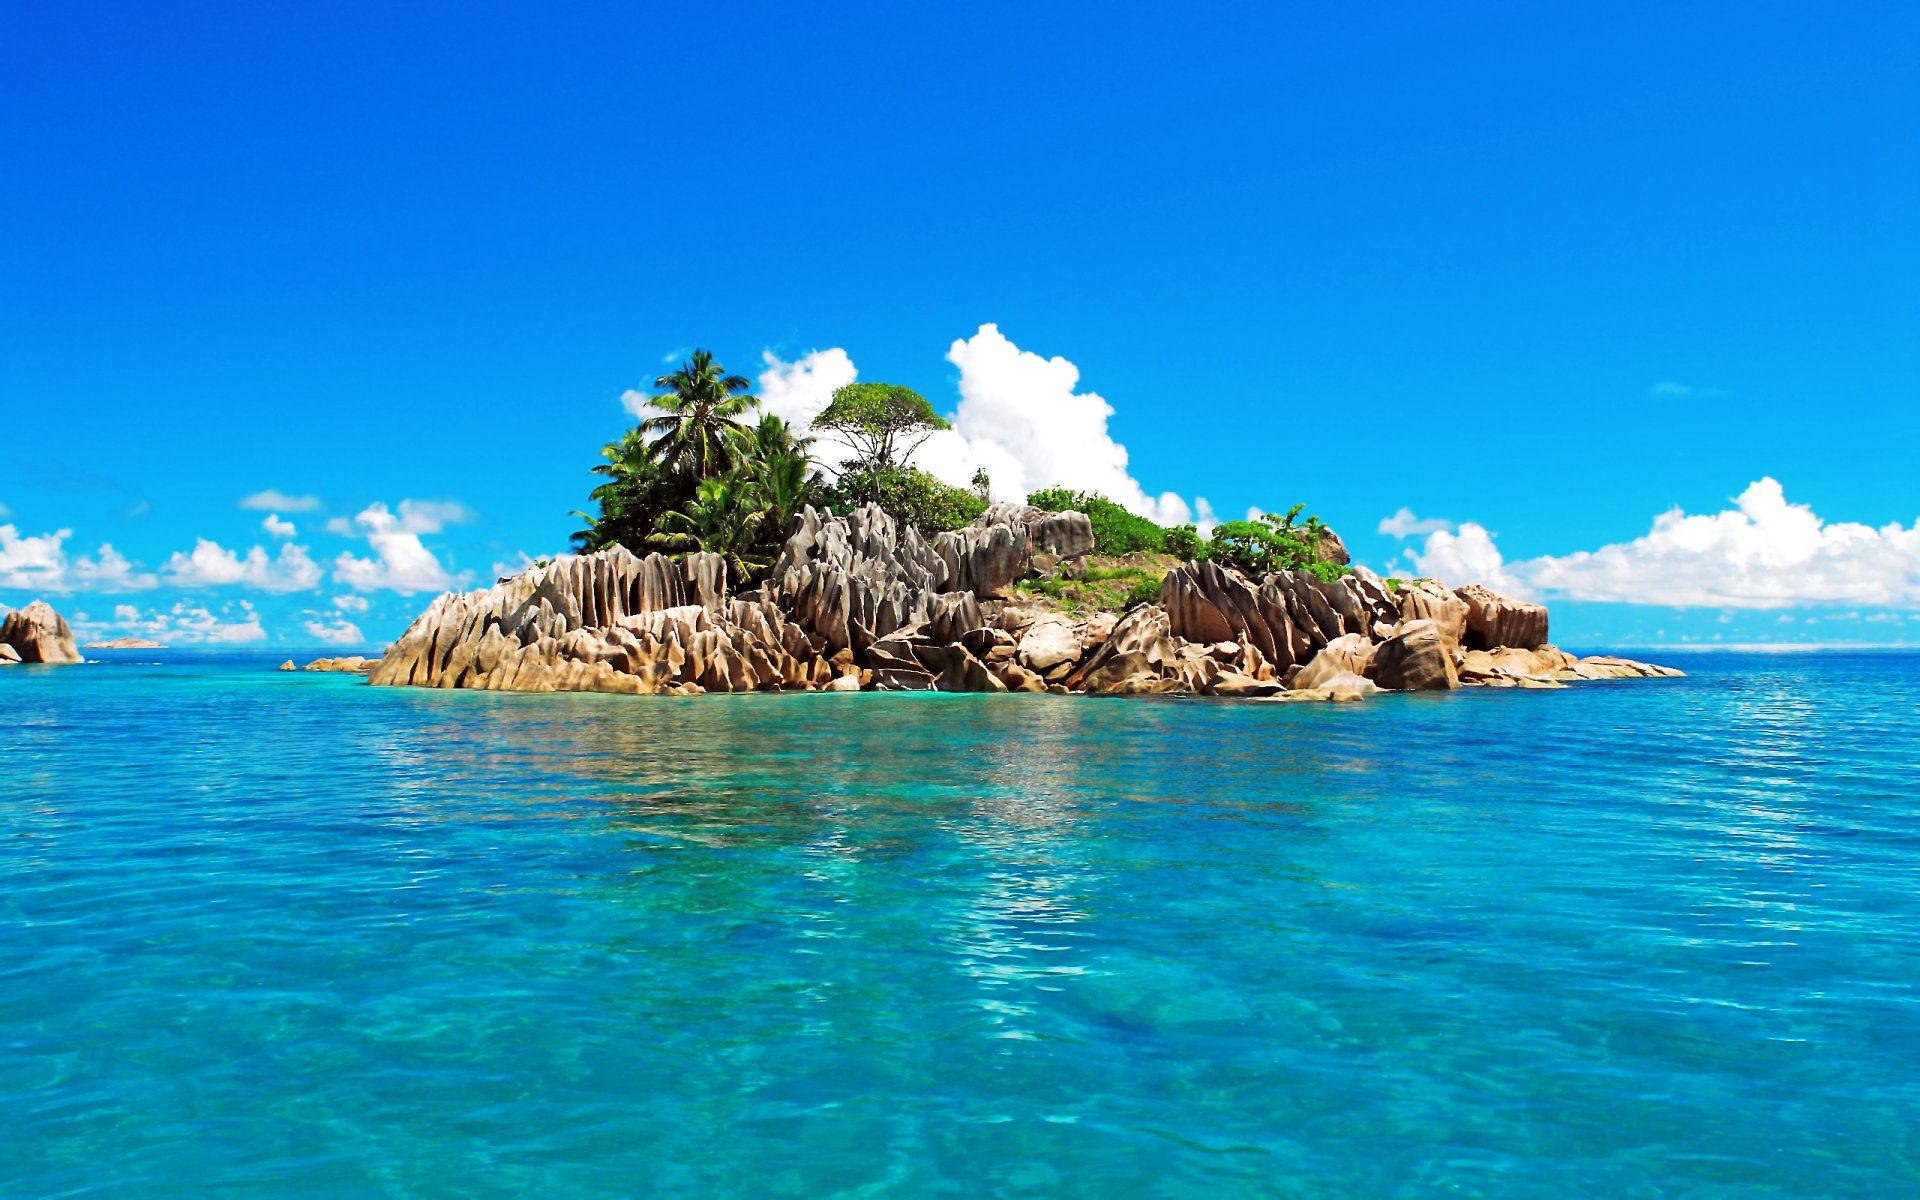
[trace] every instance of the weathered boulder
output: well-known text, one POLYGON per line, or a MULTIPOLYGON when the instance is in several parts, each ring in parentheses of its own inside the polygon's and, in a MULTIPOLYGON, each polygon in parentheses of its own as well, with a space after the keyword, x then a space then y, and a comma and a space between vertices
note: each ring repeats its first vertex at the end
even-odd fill
POLYGON ((1016 659, 1030 671, 1043 675, 1061 665, 1076 662, 1081 654, 1081 643, 1072 626, 1066 619, 1050 614, 1031 623, 1022 634, 1016 648, 1016 659))
POLYGON ((1327 675, 1316 684, 1315 689, 1326 692, 1329 699, 1337 701, 1362 699, 1375 694, 1381 690, 1374 681, 1361 675, 1349 672, 1327 675))
POLYGON ((0 665, 18 665, 21 661, 20 654, 10 645, 5 643, 0 643, 0 665))
POLYGON ((1237 672, 1222 672, 1208 690, 1209 694, 1225 697, 1267 697, 1284 690, 1283 685, 1276 679, 1260 679, 1237 672))
POLYGON ((298 669, 295 663, 292 659, 284 660, 277 669, 281 671, 294 671, 298 669))
POLYGON ((1342 675, 1363 676, 1374 654, 1374 644, 1364 633, 1344 634, 1324 646, 1293 680, 1290 686, 1297 689, 1315 689, 1329 686, 1329 681, 1342 675))
POLYGON ((1463 645, 1471 649, 1489 650, 1500 647, 1534 649, 1548 643, 1548 614, 1545 605, 1506 598, 1478 583, 1455 590, 1455 595, 1467 605, 1463 645))
POLYGON ((1459 660, 1458 667, 1462 681, 1497 686, 1512 686, 1517 681, 1551 682, 1559 672, 1572 668, 1578 662, 1574 657, 1551 646, 1542 646, 1534 649, 1503 647, 1491 651, 1476 649, 1466 651, 1459 660))
POLYGON ((1179 689, 1179 681, 1167 679, 1167 670, 1177 654, 1166 611, 1156 605, 1143 605, 1132 610, 1116 624, 1107 640, 1079 666, 1067 682, 1068 689, 1111 694, 1136 694, 1179 689))
POLYGON ((1377 646, 1365 674, 1382 688, 1399 691, 1444 690, 1459 687, 1459 679, 1452 657, 1452 647, 1438 624, 1430 619, 1421 618, 1404 622, 1398 634, 1377 646))
POLYGON ((43 600, 36 599, 21 610, 8 614, 0 625, 0 643, 12 647, 23 664, 75 664, 83 661, 76 644, 74 636, 65 619, 43 600))
POLYGON ((1318 562, 1344 566, 1351 564, 1351 556, 1342 539, 1331 527, 1321 527, 1315 549, 1318 562))
POLYGON ((992 506, 972 523, 977 527, 987 527, 996 524, 1025 527, 1031 553, 1047 555, 1056 560, 1072 559, 1091 553, 1094 548, 1094 536, 1090 520, 1085 513, 1074 511, 1052 512, 1020 503, 1002 502, 992 506))
POLYGON ((1432 620, 1451 646, 1460 646, 1465 635, 1468 609, 1467 601, 1429 579, 1399 592, 1402 622, 1432 620))
POLYGON ((1643 678, 1685 678, 1684 672, 1675 669, 1613 656, 1591 656, 1576 661, 1572 666, 1557 674, 1556 678, 1567 679, 1592 680, 1643 678))

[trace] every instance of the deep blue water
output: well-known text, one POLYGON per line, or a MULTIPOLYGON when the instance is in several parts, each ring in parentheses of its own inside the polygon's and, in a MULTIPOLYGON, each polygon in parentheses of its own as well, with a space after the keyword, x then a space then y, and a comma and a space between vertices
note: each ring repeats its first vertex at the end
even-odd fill
POLYGON ((1315 706, 1008 696, 533 697, 369 689, 353 678, 272 672, 268 657, 125 654, 109 665, 0 670, 0 1194, 10 1197, 1191 1196, 1916 1196, 1920 1184, 1920 657, 1885 654, 1672 656, 1692 678, 1315 706))

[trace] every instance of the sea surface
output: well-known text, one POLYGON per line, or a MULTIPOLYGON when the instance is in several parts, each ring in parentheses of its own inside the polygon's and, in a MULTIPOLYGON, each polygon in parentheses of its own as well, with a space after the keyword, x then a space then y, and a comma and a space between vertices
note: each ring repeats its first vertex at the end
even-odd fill
POLYGON ((0 1194, 9 1197, 982 1197, 1908 1197, 1920 1195, 1920 657, 1895 653, 1669 654, 1691 678, 1312 705, 1019 696, 823 695, 663 698, 497 695, 366 688, 356 677, 276 672, 268 655, 119 652, 97 666, 0 670, 0 1194))

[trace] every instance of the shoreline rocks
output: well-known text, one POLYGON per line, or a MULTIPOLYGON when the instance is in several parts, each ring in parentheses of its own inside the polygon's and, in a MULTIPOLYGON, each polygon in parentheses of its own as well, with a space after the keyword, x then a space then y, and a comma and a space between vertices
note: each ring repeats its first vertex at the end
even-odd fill
POLYGON ((870 504, 843 516, 800 513, 764 582, 736 593, 717 554, 637 556, 623 546, 534 567, 489 588, 436 598, 380 660, 320 660, 304 669, 367 671, 370 684, 537 692, 584 691, 682 695, 710 692, 894 690, 1208 696, 1278 700, 1355 701, 1382 691, 1452 690, 1463 686, 1554 687, 1575 680, 1670 677, 1680 673, 1618 658, 1573 659, 1546 644, 1546 609, 1475 586, 1452 591, 1429 581, 1395 592, 1363 567, 1330 582, 1303 569, 1252 579, 1214 561, 1190 562, 1167 572, 1159 603, 1084 617, 1029 608, 1013 599, 1012 585, 1037 565, 1084 557, 1094 544, 1086 516, 1003 504, 991 507, 971 526, 927 538, 870 504))
POLYGON ((83 662, 71 630, 64 618, 42 599, 36 599, 23 609, 8 614, 0 624, 0 644, 9 648, 16 657, 8 660, 26 664, 75 664, 83 662))

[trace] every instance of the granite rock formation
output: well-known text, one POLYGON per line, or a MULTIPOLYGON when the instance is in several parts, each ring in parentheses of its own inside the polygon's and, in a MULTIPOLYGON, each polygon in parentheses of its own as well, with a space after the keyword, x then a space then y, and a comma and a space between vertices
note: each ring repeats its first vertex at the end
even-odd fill
POLYGON ((751 690, 908 690, 998 693, 1178 694, 1271 699, 1358 700, 1381 690, 1448 690, 1463 686, 1556 687, 1570 680, 1658 676, 1667 669, 1611 659, 1577 660, 1547 645, 1545 609, 1476 587, 1452 591, 1430 581, 1396 591, 1362 567, 1330 583, 1303 569, 1253 579, 1213 561, 1188 562, 1166 574, 1159 604, 1140 605, 1124 615, 1074 615, 1033 607, 1014 598, 1013 585, 1037 566, 1080 558, 1093 549, 1086 515, 996 504, 969 527, 928 537, 870 504, 842 517, 804 510, 762 583, 736 591, 719 555, 637 556, 623 548, 556 560, 479 591, 438 597, 369 672, 372 684, 526 691, 596 691, 678 695, 751 690))
POLYGON ((0 625, 0 644, 11 648, 18 657, 18 662, 33 664, 71 664, 83 662, 72 632, 64 618, 43 600, 35 600, 23 609, 8 614, 0 625))

